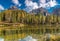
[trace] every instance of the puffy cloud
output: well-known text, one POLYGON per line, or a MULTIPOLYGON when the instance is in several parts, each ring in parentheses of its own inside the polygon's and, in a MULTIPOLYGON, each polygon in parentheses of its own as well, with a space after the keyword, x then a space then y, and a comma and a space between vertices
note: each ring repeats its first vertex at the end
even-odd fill
POLYGON ((56 6, 57 4, 56 0, 52 0, 54 1, 50 0, 50 2, 48 2, 49 6, 52 7, 56 6))
POLYGON ((25 0, 25 4, 26 8, 24 10, 28 11, 28 12, 34 9, 41 8, 39 7, 47 8, 47 9, 51 7, 53 7, 59 4, 55 1, 57 0, 37 0, 40 2, 36 3, 38 2, 34 2, 31 0, 25 0))
POLYGON ((45 0, 39 0, 40 2, 39 1, 40 7, 46 8, 47 6, 48 8, 53 7, 59 4, 55 1, 57 0, 47 0, 49 1, 45 0), (46 1, 47 1, 47 2, 46 3, 46 1))
POLYGON ((47 1, 45 0, 39 0, 40 2, 41 3, 43 4, 47 1))
POLYGON ((21 6, 21 3, 20 5, 19 0, 12 0, 12 2, 16 5, 21 6))
POLYGON ((0 10, 4 10, 4 8, 1 4, 0 6, 0 10))
POLYGON ((33 9, 37 9, 38 8, 38 4, 37 3, 30 0, 25 0, 25 6, 26 6, 25 10, 31 11, 33 9))

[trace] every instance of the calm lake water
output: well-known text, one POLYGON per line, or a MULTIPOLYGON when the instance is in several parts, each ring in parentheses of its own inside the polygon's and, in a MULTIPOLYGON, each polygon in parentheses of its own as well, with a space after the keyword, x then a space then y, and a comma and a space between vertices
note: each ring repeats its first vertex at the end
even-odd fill
POLYGON ((19 27, 15 27, 9 26, 11 27, 0 27, 0 41, 45 41, 47 37, 51 37, 52 34, 53 36, 54 38, 54 34, 56 37, 57 33, 60 37, 60 26, 31 26, 19 27))

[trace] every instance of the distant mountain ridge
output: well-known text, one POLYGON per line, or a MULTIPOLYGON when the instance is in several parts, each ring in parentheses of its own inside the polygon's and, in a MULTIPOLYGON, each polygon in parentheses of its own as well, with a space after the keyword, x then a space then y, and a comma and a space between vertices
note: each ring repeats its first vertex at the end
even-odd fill
POLYGON ((7 9, 9 10, 17 10, 19 9, 15 6, 11 6, 11 7, 7 9))
POLYGON ((52 13, 56 15, 60 15, 60 8, 56 8, 52 10, 54 11, 52 13))
MULTIPOLYGON (((31 11, 30 12, 30 13, 39 14, 40 13, 46 16, 51 14, 49 13, 48 10, 45 10, 47 9, 40 7, 42 8, 35 9, 31 11)), ((60 15, 60 8, 53 8, 53 11, 50 13, 52 14, 59 15, 60 15)))
MULTIPOLYGON (((47 9, 40 7, 42 8, 38 8, 33 10, 28 13, 33 14, 40 14, 41 12, 41 14, 46 16, 49 15, 50 15, 50 14, 47 9)), ((60 8, 53 8, 53 10, 51 14, 60 15, 60 8)), ((8 10, 20 10, 15 6, 10 6, 12 7, 8 8, 8 10)))
POLYGON ((39 14, 40 13, 47 16, 49 14, 47 10, 46 9, 41 7, 42 8, 35 9, 29 12, 32 13, 39 14))

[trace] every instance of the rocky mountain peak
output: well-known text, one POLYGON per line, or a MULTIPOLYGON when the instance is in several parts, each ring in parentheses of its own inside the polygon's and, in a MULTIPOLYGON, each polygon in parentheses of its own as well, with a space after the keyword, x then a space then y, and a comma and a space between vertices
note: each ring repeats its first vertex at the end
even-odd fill
POLYGON ((18 8, 16 6, 12 6, 7 10, 17 10, 18 8))
POLYGON ((32 13, 39 14, 40 13, 47 16, 49 14, 47 10, 46 9, 41 7, 42 8, 35 9, 29 12, 32 13))

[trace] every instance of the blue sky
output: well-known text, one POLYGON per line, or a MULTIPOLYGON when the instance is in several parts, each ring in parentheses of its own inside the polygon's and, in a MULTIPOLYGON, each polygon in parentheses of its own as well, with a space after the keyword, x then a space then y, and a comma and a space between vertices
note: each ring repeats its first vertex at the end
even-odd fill
POLYGON ((46 8, 50 13, 53 9, 54 8, 59 8, 60 6, 60 0, 0 0, 0 10, 4 10, 7 9, 12 6, 16 6, 20 9, 22 9, 28 12, 34 9, 40 8, 41 7, 46 8))

